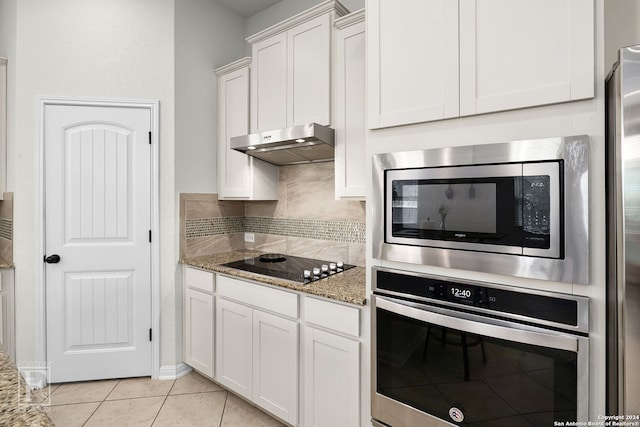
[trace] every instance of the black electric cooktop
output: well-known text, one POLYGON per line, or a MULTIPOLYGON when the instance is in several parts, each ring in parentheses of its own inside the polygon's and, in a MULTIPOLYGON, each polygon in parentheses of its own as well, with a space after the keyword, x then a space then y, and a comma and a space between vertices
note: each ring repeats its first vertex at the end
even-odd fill
POLYGON ((342 272, 347 269, 355 267, 354 265, 346 264, 341 261, 329 261, 279 254, 268 253, 254 258, 246 259, 224 264, 223 266, 236 269, 304 284, 310 283, 342 272))

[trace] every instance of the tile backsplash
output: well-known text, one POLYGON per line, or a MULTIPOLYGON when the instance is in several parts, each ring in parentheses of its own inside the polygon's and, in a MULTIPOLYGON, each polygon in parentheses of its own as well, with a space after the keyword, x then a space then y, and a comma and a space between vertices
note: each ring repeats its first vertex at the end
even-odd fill
POLYGON ((199 194, 185 193, 180 195, 181 221, 181 257, 191 257, 244 248, 324 259, 339 260, 363 266, 365 262, 365 203, 358 201, 337 201, 334 196, 334 162, 312 164, 280 166, 279 201, 218 201, 216 194, 199 194), (244 232, 254 233, 256 240, 252 243, 244 243, 244 232))

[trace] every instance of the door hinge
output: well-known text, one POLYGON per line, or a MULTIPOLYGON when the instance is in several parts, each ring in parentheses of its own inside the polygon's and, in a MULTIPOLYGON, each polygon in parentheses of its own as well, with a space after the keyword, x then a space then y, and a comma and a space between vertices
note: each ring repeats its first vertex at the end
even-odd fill
POLYGON ((150 327, 149 332, 149 341, 152 341, 152 330, 150 327))
POLYGON ((152 143, 152 133, 150 130, 148 133, 148 141, 151 146, 152 143))
POLYGON ((149 241, 151 244, 152 240, 152 232, 153 231, 149 230, 149 241))

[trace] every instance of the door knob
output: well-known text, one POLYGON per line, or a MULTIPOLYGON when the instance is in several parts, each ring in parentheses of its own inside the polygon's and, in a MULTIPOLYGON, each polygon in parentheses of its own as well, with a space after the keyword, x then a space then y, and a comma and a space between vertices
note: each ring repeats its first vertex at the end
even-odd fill
POLYGON ((45 262, 50 264, 55 263, 59 263, 61 259, 59 255, 55 254, 48 256, 43 257, 45 262))

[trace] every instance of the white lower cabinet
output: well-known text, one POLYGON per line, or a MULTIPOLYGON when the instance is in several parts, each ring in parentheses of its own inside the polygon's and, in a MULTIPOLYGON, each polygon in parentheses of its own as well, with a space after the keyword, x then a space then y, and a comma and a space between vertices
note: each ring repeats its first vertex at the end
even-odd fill
POLYGON ((185 309, 186 329, 189 333, 185 337, 185 363, 197 370, 210 377, 214 377, 213 350, 213 315, 214 311, 213 306, 213 296, 193 289, 186 289, 185 294, 185 309))
POLYGON ((185 362, 196 369, 275 416, 293 426, 316 427, 359 427, 368 417, 362 409, 361 389, 363 385, 362 337, 366 335, 366 317, 362 307, 332 301, 235 278, 187 267, 185 274, 185 362))
POLYGON ((253 310, 249 307, 223 299, 218 299, 216 310, 216 379, 222 384, 246 398, 252 399, 252 366, 252 320, 253 310))
POLYGON ((244 294, 257 308, 278 307, 282 301, 294 297, 289 304, 285 303, 282 308, 283 313, 291 312, 290 305, 296 306, 294 312, 297 316, 297 295, 246 282, 221 276, 219 292, 223 297, 217 299, 216 316, 216 380, 233 391, 245 397, 274 415, 293 425, 298 425, 298 360, 299 326, 297 320, 292 320, 225 298, 231 296, 239 299, 244 294), (263 296, 252 301, 255 295, 263 296))
POLYGON ((348 427, 360 425, 361 402, 360 395, 361 380, 360 376, 361 364, 359 339, 361 334, 360 324, 361 310, 356 307, 305 296, 304 303, 304 318, 306 325, 304 331, 304 364, 303 369, 305 427, 348 427))
POLYGON ((348 427, 360 425, 359 417, 360 411, 360 365, 359 342, 348 338, 307 326, 305 330, 305 358, 304 369, 305 391, 305 427, 348 427))
POLYGON ((213 273, 186 267, 184 277, 184 298, 183 305, 184 311, 183 315, 184 321, 184 362, 198 371, 212 378, 214 377, 214 298, 213 293, 215 277, 213 273))
POLYGON ((8 268, 0 270, 0 344, 11 359, 15 361, 15 332, 14 309, 14 268, 8 268))
POLYGON ((267 313, 255 310, 253 314, 253 399, 256 403, 270 412, 296 426, 298 418, 298 341, 298 323, 267 313))

